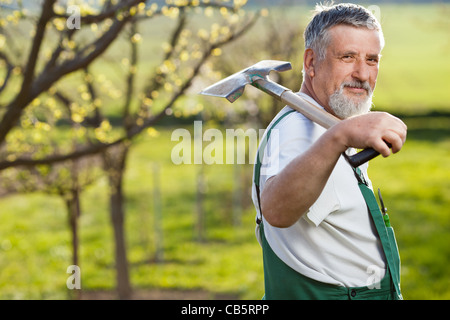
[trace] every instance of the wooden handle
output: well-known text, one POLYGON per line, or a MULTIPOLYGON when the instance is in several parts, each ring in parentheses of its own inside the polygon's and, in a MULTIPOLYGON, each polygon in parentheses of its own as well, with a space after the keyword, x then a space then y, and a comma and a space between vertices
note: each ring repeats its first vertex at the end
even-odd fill
POLYGON ((280 96, 281 100, 295 110, 299 112, 309 119, 327 129, 336 124, 340 121, 340 119, 320 108, 319 108, 291 91, 286 91, 280 96))
MULTIPOLYGON (((336 117, 322 109, 319 108, 291 91, 286 91, 280 96, 281 100, 295 110, 299 112, 309 119, 327 129, 341 121, 340 119, 336 117)), ((352 156, 347 156, 344 152, 344 156, 351 166, 355 168, 363 164, 379 155, 380 153, 371 148, 367 148, 352 156)), ((392 146, 389 143, 386 144, 390 147, 392 146)))

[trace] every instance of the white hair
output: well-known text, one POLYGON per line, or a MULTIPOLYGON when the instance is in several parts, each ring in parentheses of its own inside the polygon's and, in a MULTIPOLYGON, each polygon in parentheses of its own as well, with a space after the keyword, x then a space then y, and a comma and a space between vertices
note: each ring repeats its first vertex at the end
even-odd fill
POLYGON ((385 43, 381 25, 373 14, 365 8, 359 5, 347 3, 343 3, 341 4, 332 5, 322 4, 317 4, 315 10, 315 15, 306 28, 304 33, 305 49, 312 49, 317 55, 319 61, 325 59, 327 46, 329 45, 330 39, 329 29, 337 25, 345 25, 376 30, 379 32, 381 48, 383 48, 385 43))

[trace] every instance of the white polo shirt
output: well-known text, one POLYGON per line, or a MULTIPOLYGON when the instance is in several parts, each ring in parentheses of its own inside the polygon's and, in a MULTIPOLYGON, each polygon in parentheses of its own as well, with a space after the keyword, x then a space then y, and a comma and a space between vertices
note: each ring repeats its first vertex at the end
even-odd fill
MULTIPOLYGON (((318 199, 296 223, 288 228, 277 228, 272 226, 263 218, 265 236, 271 248, 280 259, 294 270, 317 281, 349 287, 366 286, 374 276, 373 270, 379 270, 380 281, 386 271, 384 253, 372 220, 352 169, 342 155, 318 199)), ((307 150, 326 130, 297 112, 293 112, 286 116, 273 128, 264 151, 260 179, 260 191, 264 189, 265 182, 271 177, 277 174, 290 162, 307 150)), ((252 196, 259 218, 260 214, 255 185, 253 184, 252 196)), ((273 120, 269 128, 285 113, 293 109, 285 107, 273 120)), ((299 95, 320 107, 313 99, 300 92, 299 95)), ((367 176, 367 163, 360 168, 369 183, 367 176)), ((257 227, 257 236, 259 241, 259 228, 257 227)))

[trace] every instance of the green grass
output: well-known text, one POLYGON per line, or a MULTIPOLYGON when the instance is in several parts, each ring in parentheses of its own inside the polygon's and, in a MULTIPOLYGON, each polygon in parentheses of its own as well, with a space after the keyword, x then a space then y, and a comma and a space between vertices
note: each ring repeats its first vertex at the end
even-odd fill
POLYGON ((448 286, 450 282, 450 275, 447 271, 447 266, 450 260, 450 250, 448 246, 450 239, 450 164, 448 160, 450 156, 450 133, 447 125, 446 131, 432 130, 428 129, 428 135, 431 140, 427 140, 422 129, 410 129, 410 137, 401 152, 387 159, 377 158, 371 162, 369 172, 375 188, 381 188, 391 221, 395 229, 399 248, 402 260, 402 287, 405 299, 450 299, 450 293, 448 286))
POLYGON ((2 299, 42 299, 55 297, 55 293, 61 297, 64 292, 62 285, 68 263, 60 263, 64 261, 70 261, 70 235, 64 219, 65 217, 63 208, 59 206, 60 202, 53 198, 40 195, 32 195, 28 196, 15 196, 1 200, 1 217, 2 221, 0 246, 0 265, 1 271, 0 290, 2 299), (39 210, 35 208, 46 208, 39 210))
MULTIPOLYGON (((205 242, 196 241, 195 220, 196 175, 199 169, 197 165, 174 166, 171 161, 171 149, 177 142, 170 142, 171 130, 164 130, 158 138, 147 137, 139 139, 130 156, 125 184, 127 217, 126 221, 128 252, 132 283, 135 288, 202 289, 217 293, 227 293, 257 299, 262 298, 262 265, 259 259, 260 249, 254 237, 254 211, 251 207, 244 210, 241 227, 233 227, 231 217, 232 182, 229 178, 234 167, 227 165, 217 167, 205 166, 207 193, 204 205, 206 216, 205 242), (155 253, 155 245, 153 207, 153 169, 156 162, 160 167, 163 208, 164 254, 165 262, 161 264, 150 263, 155 253)), ((71 262, 70 236, 63 199, 40 194, 14 196, 0 199, 1 207, 0 216, 3 222, 0 228, 0 299, 65 299, 69 293, 65 286, 68 275, 65 271, 71 262)), ((82 216, 80 221, 81 243, 80 264, 82 275, 82 288, 88 290, 114 289, 115 282, 112 231, 109 220, 106 180, 102 179, 84 192, 82 199, 82 216)))
MULTIPOLYGON (((231 215, 232 209, 233 165, 205 166, 207 189, 204 205, 206 216, 205 242, 196 242, 195 221, 195 186, 199 165, 172 165, 170 158, 171 149, 177 142, 170 141, 171 130, 161 130, 158 138, 140 137, 130 155, 125 185, 127 200, 126 230, 131 282, 135 289, 202 289, 217 293, 234 294, 243 299, 260 299, 263 294, 263 279, 261 250, 254 236, 254 210, 251 206, 244 208, 241 227, 233 226, 231 215), (163 225, 164 263, 151 263, 155 253, 155 241, 153 211, 153 172, 154 162, 160 165, 163 225)), ((381 188, 395 230, 402 259, 402 286, 405 299, 450 299, 449 278, 447 270, 450 254, 448 246, 450 223, 450 166, 447 160, 450 155, 450 140, 448 131, 429 130, 427 140, 423 132, 427 126, 425 118, 420 121, 411 120, 410 137, 402 152, 387 159, 378 158, 372 161, 369 171, 374 187, 381 188)), ((19 195, 1 199, 0 250, 0 299, 64 299, 68 297, 66 269, 71 263, 70 234, 68 230, 65 208, 62 199, 41 194, 19 195)), ((114 289, 115 283, 112 231, 109 219, 106 181, 102 179, 83 193, 82 201, 80 266, 82 271, 82 289, 87 290, 114 289)), ((246 165, 243 173, 250 179, 251 167, 246 165)))

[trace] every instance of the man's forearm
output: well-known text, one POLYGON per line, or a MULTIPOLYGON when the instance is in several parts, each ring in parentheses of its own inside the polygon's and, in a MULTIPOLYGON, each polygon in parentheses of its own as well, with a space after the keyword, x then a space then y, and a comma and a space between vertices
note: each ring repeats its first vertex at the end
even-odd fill
POLYGON ((407 127, 401 120, 389 114, 382 112, 371 112, 365 115, 355 116, 340 122, 329 129, 304 153, 293 160, 277 175, 267 181, 261 195, 261 202, 262 214, 269 223, 276 227, 288 227, 295 223, 311 206, 320 195, 341 154, 349 147, 362 148, 371 147, 386 157, 390 155, 391 151, 385 142, 391 145, 393 153, 399 152, 406 140, 407 127))

